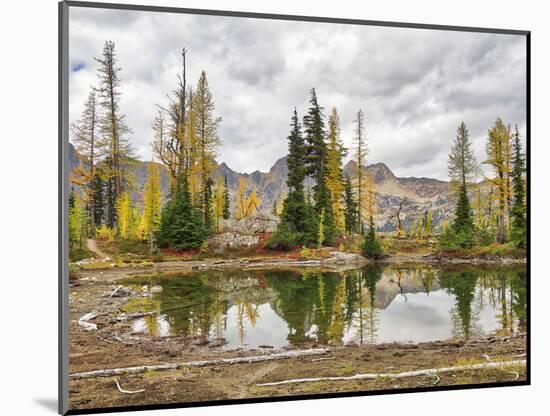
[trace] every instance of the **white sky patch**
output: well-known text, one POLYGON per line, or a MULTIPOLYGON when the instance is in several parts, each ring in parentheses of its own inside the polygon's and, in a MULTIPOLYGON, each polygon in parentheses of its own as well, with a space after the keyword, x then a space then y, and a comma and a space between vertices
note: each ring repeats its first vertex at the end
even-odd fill
POLYGON ((355 114, 360 107, 365 113, 370 152, 367 163, 385 162, 398 176, 421 176, 447 179, 447 155, 458 125, 463 120, 469 128, 478 160, 484 162, 487 131, 498 116, 511 125, 517 124, 525 137, 526 113, 526 46, 524 37, 518 36, 335 24, 81 8, 71 6, 69 14, 69 63, 71 70, 69 78, 69 109, 71 121, 79 117, 91 85, 97 85, 97 64, 92 57, 100 57, 105 40, 115 41, 122 81, 121 109, 133 131, 130 140, 145 161, 151 159, 151 122, 158 109, 157 104, 165 105, 181 71, 181 48, 187 48, 188 84, 194 87, 202 69, 206 71, 216 105, 216 113, 223 118, 219 132, 223 142, 217 160, 240 172, 266 171, 280 158, 286 155, 290 116, 295 106, 302 117, 307 110, 309 89, 315 87, 326 115, 334 105, 340 114, 344 143, 351 149, 355 114))

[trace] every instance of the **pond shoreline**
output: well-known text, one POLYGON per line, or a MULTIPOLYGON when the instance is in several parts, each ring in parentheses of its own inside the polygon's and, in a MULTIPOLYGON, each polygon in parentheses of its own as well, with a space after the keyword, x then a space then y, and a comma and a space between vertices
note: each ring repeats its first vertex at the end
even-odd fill
POLYGON ((517 265, 526 264, 526 258, 508 257, 466 257, 439 256, 432 254, 408 254, 389 256, 375 260, 368 259, 358 254, 334 251, 326 258, 294 259, 290 258, 272 257, 226 259, 213 257, 200 260, 173 260, 152 262, 132 263, 121 265, 108 260, 72 263, 75 267, 80 268, 79 274, 88 274, 108 270, 122 270, 131 271, 131 274, 141 273, 152 271, 156 272, 219 269, 238 269, 299 268, 315 267, 333 271, 345 271, 360 267, 367 264, 389 264, 408 263, 445 265, 452 264, 497 265, 517 265))
POLYGON ((204 337, 129 335, 124 331, 131 323, 114 319, 130 297, 104 297, 113 287, 103 282, 85 281, 75 289, 77 297, 71 306, 71 325, 70 373, 148 365, 164 365, 201 360, 222 361, 219 365, 197 366, 180 366, 162 371, 155 370, 85 379, 71 379, 69 383, 71 408, 78 409, 113 406, 236 399, 246 397, 269 397, 287 395, 377 390, 422 387, 435 384, 439 386, 494 382, 520 382, 526 379, 525 367, 449 372, 435 378, 421 375, 399 380, 382 379, 360 381, 322 382, 261 387, 257 385, 300 377, 349 376, 359 373, 395 373, 426 369, 525 359, 526 349, 525 333, 501 337, 494 336, 466 341, 458 339, 415 343, 389 343, 358 345, 354 344, 321 346, 314 342, 284 348, 225 349, 222 343, 204 337), (305 355, 287 359, 250 363, 243 359, 239 364, 227 365, 222 362, 233 358, 283 354, 287 351, 305 350, 309 348, 326 348, 327 352, 317 356, 305 355), (98 326, 98 331, 87 331, 78 324, 78 319, 88 310, 94 310, 98 316, 91 321, 98 326), (131 395, 121 394, 117 389, 115 379, 126 390, 145 392, 131 395))
MULTIPOLYGON (((525 360, 526 336, 522 333, 505 333, 467 340, 456 338, 438 341, 407 343, 391 342, 360 345, 352 341, 340 343, 321 343, 313 339, 293 343, 289 346, 260 345, 242 348, 227 348, 226 339, 201 335, 189 336, 178 334, 159 336, 133 331, 132 323, 141 316, 152 316, 144 309, 133 315, 124 308, 131 300, 148 299, 154 292, 153 280, 141 289, 139 277, 164 272, 185 278, 197 271, 212 270, 223 278, 240 269, 254 271, 274 269, 307 272, 313 268, 330 272, 361 267, 356 264, 323 264, 319 260, 263 259, 158 262, 148 267, 133 267, 78 271, 70 286, 70 373, 145 366, 155 367, 134 373, 123 372, 96 378, 71 379, 69 383, 71 408, 78 409, 118 406, 235 399, 247 397, 269 397, 287 395, 377 390, 498 382, 521 382, 526 380, 526 367, 515 365, 511 368, 489 368, 481 370, 453 371, 442 373, 437 377, 421 375, 400 379, 346 380, 335 382, 323 381, 303 384, 259 385, 279 382, 300 377, 349 377, 359 373, 393 374, 437 368, 461 367, 492 362, 525 360), (328 349, 319 356, 301 355, 260 362, 248 362, 247 357, 282 354, 310 349, 328 349), (145 392, 136 394, 122 394, 118 389, 115 380, 126 390, 145 392), (188 363, 209 360, 215 365, 195 366, 188 363), (236 364, 227 364, 235 358, 240 359, 236 364)), ((418 264, 441 266, 438 261, 420 261, 421 256, 409 256, 410 263, 397 256, 382 263, 389 267, 393 264, 413 265, 418 264)), ((505 268, 514 267, 515 263, 500 263, 505 268)))

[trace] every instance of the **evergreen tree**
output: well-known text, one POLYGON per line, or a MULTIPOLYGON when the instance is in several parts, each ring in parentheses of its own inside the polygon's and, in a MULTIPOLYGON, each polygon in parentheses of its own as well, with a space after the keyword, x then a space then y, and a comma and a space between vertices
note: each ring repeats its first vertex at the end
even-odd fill
POLYGON ((200 207, 201 217, 203 221, 204 227, 207 232, 210 232, 212 229, 214 224, 213 213, 214 215, 213 197, 213 193, 212 189, 213 183, 211 177, 208 177, 206 181, 202 185, 202 203, 200 207))
POLYGON ((289 151, 287 159, 288 174, 287 178, 288 194, 284 202, 284 206, 281 221, 290 232, 306 233, 306 204, 304 192, 304 182, 306 174, 305 164, 306 150, 304 139, 303 139, 296 109, 294 111, 291 121, 291 130, 288 139, 288 147, 289 151))
POLYGON ((344 183, 344 209, 345 225, 345 229, 348 234, 352 234, 358 232, 358 209, 356 200, 354 195, 350 178, 346 175, 344 183))
POLYGON ((467 194, 467 190, 465 186, 461 184, 460 188, 458 201, 455 213, 455 217, 451 227, 455 237, 456 244, 460 247, 464 248, 473 247, 475 240, 475 228, 473 222, 473 218, 469 201, 467 194))
POLYGON ((465 248, 473 246, 475 242, 475 229, 473 221, 473 217, 467 191, 469 183, 474 180, 479 173, 479 167, 472 149, 472 144, 469 137, 469 133, 464 122, 461 122, 457 130, 457 134, 450 151, 448 163, 448 170, 451 181, 458 185, 458 197, 454 220, 451 227, 440 236, 439 243, 440 247, 444 250, 452 250, 460 247, 465 248))
POLYGON ((524 178, 523 177, 525 170, 525 164, 524 157, 522 153, 520 137, 517 125, 516 124, 515 129, 513 147, 513 159, 511 176, 512 176, 514 198, 511 212, 512 220, 512 239, 517 246, 521 247, 525 247, 526 243, 526 232, 527 226, 526 219, 525 196, 524 178))
POLYGON ((318 219, 322 211, 324 212, 324 243, 329 245, 333 243, 336 233, 336 228, 334 223, 330 193, 327 187, 327 161, 328 149, 326 141, 326 134, 322 111, 323 109, 318 103, 314 87, 310 93, 310 107, 306 115, 303 120, 305 139, 307 146, 306 160, 307 172, 315 181, 313 188, 313 197, 316 217, 317 215, 318 219))
POLYGON ((85 239, 86 241, 88 219, 86 213, 86 208, 81 197, 72 190, 69 196, 69 217, 68 221, 69 237, 69 249, 72 251, 78 249, 83 249, 85 239))
POLYGON ((369 216, 369 229, 365 236, 362 248, 362 254, 366 257, 376 259, 382 257, 383 251, 379 241, 376 237, 374 221, 373 216, 369 216))
POLYGON ((94 176, 93 187, 93 208, 94 228, 98 227, 103 223, 105 212, 105 202, 104 198, 105 190, 105 184, 103 180, 101 175, 96 171, 94 176))
POLYGON ((201 219, 201 213, 192 205, 186 177, 184 176, 178 185, 170 200, 166 203, 162 210, 160 224, 157 233, 157 239, 159 247, 164 248, 168 247, 177 250, 184 250, 200 248, 206 238, 206 231, 201 219))
POLYGON ((228 220, 230 217, 230 198, 228 185, 227 176, 224 176, 224 187, 223 196, 224 200, 223 213, 223 219, 228 220))
POLYGON ((104 215, 105 225, 109 228, 114 229, 116 225, 117 212, 116 211, 116 202, 114 188, 114 184, 112 179, 111 170, 112 164, 110 156, 107 156, 104 160, 101 167, 101 173, 99 174, 102 179, 104 188, 104 215))

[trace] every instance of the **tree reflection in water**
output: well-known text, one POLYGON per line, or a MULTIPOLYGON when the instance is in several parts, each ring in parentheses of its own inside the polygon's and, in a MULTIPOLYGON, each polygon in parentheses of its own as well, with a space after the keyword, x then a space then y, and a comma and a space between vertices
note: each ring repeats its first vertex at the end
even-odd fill
POLYGON ((230 347, 248 344, 255 346, 263 344, 267 336, 279 331, 280 345, 309 343, 334 344, 353 341, 360 344, 381 342, 433 340, 446 334, 467 339, 494 331, 500 334, 508 334, 514 331, 526 331, 526 274, 524 269, 495 269, 466 266, 444 269, 431 266, 392 265, 386 266, 370 265, 360 269, 338 273, 313 270, 266 270, 203 271, 184 275, 158 275, 131 279, 136 286, 157 284, 163 287, 163 292, 130 302, 126 307, 127 311, 154 311, 158 314, 143 319, 140 325, 153 336, 173 334, 225 338, 232 327, 238 334, 230 347), (410 325, 409 331, 400 331, 410 325))

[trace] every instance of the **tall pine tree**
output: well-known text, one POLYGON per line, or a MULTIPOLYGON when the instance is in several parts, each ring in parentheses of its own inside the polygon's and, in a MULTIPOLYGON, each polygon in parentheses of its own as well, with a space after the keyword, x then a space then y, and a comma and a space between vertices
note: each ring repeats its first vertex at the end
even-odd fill
POLYGON ((458 182, 459 186, 457 206, 455 212, 455 217, 451 228, 456 238, 456 243, 461 247, 471 247, 474 243, 474 229, 473 218, 467 191, 468 184, 475 179, 479 172, 479 168, 472 148, 472 144, 469 137, 469 133, 464 122, 461 122, 457 130, 457 134, 450 151, 448 162, 448 171, 452 181, 458 182))
POLYGON ((223 219, 228 220, 230 217, 230 198, 228 185, 227 176, 224 176, 224 184, 223 197, 224 201, 223 212, 223 219))
POLYGON ((304 163, 306 155, 306 149, 296 109, 295 108, 291 120, 291 130, 288 139, 288 147, 289 151, 287 159, 288 174, 287 179, 287 184, 289 191, 285 201, 281 221, 283 226, 287 227, 290 232, 306 233, 306 204, 304 192, 304 182, 306 175, 306 169, 304 163))
POLYGON ((346 153, 346 151, 341 140, 341 132, 339 115, 335 107, 333 108, 328 119, 328 138, 327 161, 327 175, 326 182, 330 195, 334 219, 337 229, 342 233, 345 229, 345 219, 343 201, 343 194, 344 188, 342 172, 342 160, 346 153))
POLYGON ((357 192, 358 221, 359 227, 359 232, 363 234, 364 226, 364 222, 368 215, 366 211, 367 203, 367 196, 368 192, 366 188, 367 183, 366 179, 366 175, 363 167, 366 163, 366 158, 368 151, 366 140, 364 113, 360 108, 356 116, 355 122, 356 126, 354 140, 355 147, 354 151, 355 165, 355 170, 354 174, 357 192))
POLYGON ((172 198, 163 206, 159 228, 156 235, 159 247, 164 248, 171 248, 177 250, 187 250, 200 248, 206 238, 206 231, 202 222, 200 212, 192 205, 188 182, 186 176, 183 176, 172 195, 172 198))
POLYGON ((313 193, 314 209, 318 219, 323 212, 323 228, 324 236, 323 240, 324 244, 329 245, 333 243, 336 235, 336 228, 334 222, 330 193, 327 186, 327 165, 328 147, 326 141, 326 133, 323 113, 323 109, 318 103, 314 87, 310 92, 310 107, 303 120, 304 131, 307 148, 306 158, 307 174, 314 179, 313 193))
POLYGON ((350 177, 346 175, 344 183, 344 209, 345 225, 345 229, 348 234, 352 234, 358 232, 358 207, 355 198, 352 186, 350 177))
POLYGON ((512 221, 512 232, 511 234, 512 240, 518 247, 525 247, 526 243, 526 231, 527 227, 526 218, 524 175, 525 169, 525 161, 522 151, 519 131, 516 124, 513 142, 513 155, 511 176, 512 176, 514 198, 513 201, 513 206, 511 211, 512 221))

